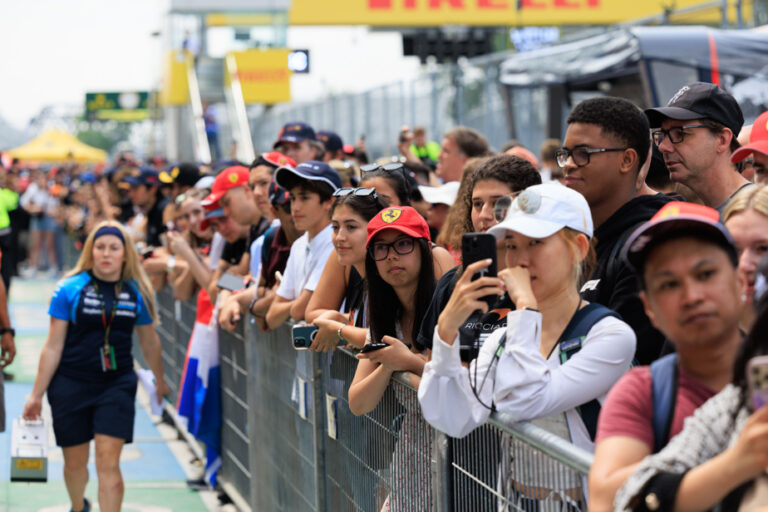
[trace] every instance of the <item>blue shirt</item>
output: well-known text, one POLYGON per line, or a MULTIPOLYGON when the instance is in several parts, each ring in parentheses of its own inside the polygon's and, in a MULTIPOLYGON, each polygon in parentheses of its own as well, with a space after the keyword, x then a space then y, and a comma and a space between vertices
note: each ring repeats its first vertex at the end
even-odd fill
POLYGON ((92 276, 87 272, 82 272, 61 281, 54 292, 48 312, 50 316, 69 322, 61 358, 57 371, 71 378, 96 381, 133 371, 132 346, 133 326, 151 324, 152 320, 135 281, 125 281, 117 301, 117 309, 110 329, 109 344, 114 347, 117 370, 103 373, 101 362, 101 349, 104 345, 105 328, 102 319, 102 306, 109 323, 115 298, 116 283, 102 281, 92 276), (94 279, 98 286, 98 294, 93 284, 94 279))

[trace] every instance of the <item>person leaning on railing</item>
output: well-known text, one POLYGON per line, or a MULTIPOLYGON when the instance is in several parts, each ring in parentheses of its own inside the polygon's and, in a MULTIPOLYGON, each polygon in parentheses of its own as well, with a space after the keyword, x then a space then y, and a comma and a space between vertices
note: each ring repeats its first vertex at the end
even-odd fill
MULTIPOLYGON (((748 372, 748 362, 756 356, 768 356, 768 296, 765 292, 768 263, 764 258, 760 266, 760 283, 756 288, 757 316, 753 327, 744 342, 734 363, 732 383, 701 406, 685 423, 683 430, 660 452, 643 460, 618 493, 614 502, 614 510, 657 511, 677 510, 686 511, 716 509, 726 511, 764 510, 768 502, 768 477, 765 472, 768 465, 768 408, 764 404, 755 411, 755 404, 763 401, 749 396, 748 382, 754 378, 748 372)), ((764 378, 762 372, 757 376, 764 378)))
POLYGON ((323 352, 334 349, 340 342, 360 348, 364 345, 367 331, 367 311, 365 305, 365 267, 367 224, 374 216, 386 207, 373 188, 342 188, 334 192, 335 201, 331 209, 332 241, 335 249, 328 258, 317 286, 307 306, 305 321, 316 324, 319 329, 309 349, 323 352))
POLYGON ((595 400, 601 401, 614 383, 629 369, 636 343, 632 329, 606 308, 584 336, 577 339, 561 339, 575 319, 602 307, 589 306, 579 297, 578 288, 585 261, 591 252, 592 217, 585 199, 578 193, 556 183, 530 186, 515 199, 505 220, 489 230, 506 249, 506 268, 496 277, 481 277, 472 282, 473 275, 489 265, 489 260, 477 262, 467 266, 439 318, 434 337, 431 361, 426 364, 419 391, 419 399, 427 422, 451 436, 462 437, 486 422, 493 409, 505 412, 517 420, 540 419, 546 429, 589 451, 593 449, 591 422, 579 412, 595 408, 595 400), (482 298, 500 294, 506 290, 516 309, 507 315, 507 326, 495 330, 484 342, 477 357, 467 370, 461 363, 458 329, 475 310, 487 311, 488 305, 482 298))
MULTIPOLYGON (((349 407, 354 415, 366 414, 375 409, 388 389, 393 372, 404 371, 413 386, 417 385, 429 352, 416 341, 421 319, 431 299, 435 287, 434 257, 427 223, 412 207, 388 207, 375 216, 368 224, 367 250, 365 268, 368 287, 369 336, 365 343, 380 343, 386 346, 370 352, 357 354, 359 361, 349 392, 349 407)), ((431 440, 427 434, 415 395, 401 385, 394 387, 395 395, 406 411, 394 451, 391 465, 393 488, 388 500, 392 510, 431 510, 430 476, 429 457, 431 453, 431 440)))
POLYGON ((602 407, 596 440, 595 457, 589 476, 590 508, 596 512, 611 510, 616 492, 645 457, 660 450, 683 429, 684 422, 694 411, 727 385, 732 379, 733 362, 743 340, 738 323, 744 307, 737 270, 737 251, 729 234, 719 222, 719 212, 706 206, 682 202, 671 202, 633 232, 623 248, 622 258, 637 273, 642 299, 648 316, 674 347, 677 353, 665 356, 648 366, 635 367, 619 380, 609 394, 602 407))

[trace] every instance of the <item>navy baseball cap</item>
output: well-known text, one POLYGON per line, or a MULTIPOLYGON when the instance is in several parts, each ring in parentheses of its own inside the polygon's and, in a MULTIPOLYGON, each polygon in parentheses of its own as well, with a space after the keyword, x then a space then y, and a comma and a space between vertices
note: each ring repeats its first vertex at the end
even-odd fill
POLYGON ((311 126, 305 123, 299 122, 292 122, 286 124, 279 133, 277 141, 274 143, 273 148, 275 148, 282 142, 287 142, 298 143, 304 140, 316 140, 315 132, 311 126))
POLYGON ((275 180, 279 186, 288 191, 305 181, 318 181, 328 184, 334 191, 342 186, 342 183, 338 172, 331 167, 326 163, 319 161, 309 161, 300 164, 294 168, 288 167, 282 167, 278 168, 275 174, 275 180))
POLYGON ((693 82, 683 86, 669 101, 666 107, 651 108, 644 111, 648 119, 651 128, 659 128, 665 118, 676 120, 710 119, 722 124, 731 130, 735 138, 739 133, 744 122, 742 110, 732 95, 714 84, 702 82, 693 82))
POLYGON ((153 167, 143 166, 134 170, 122 180, 132 186, 146 185, 147 186, 154 186, 159 184, 159 174, 153 167))
POLYGON ((288 192, 277 184, 275 181, 272 181, 269 187, 268 193, 271 204, 278 206, 282 205, 290 201, 290 197, 288 192))
POLYGON ((317 139, 321 141, 324 145, 326 151, 334 153, 343 149, 343 144, 342 140, 339 135, 331 131, 324 130, 317 132, 317 139))

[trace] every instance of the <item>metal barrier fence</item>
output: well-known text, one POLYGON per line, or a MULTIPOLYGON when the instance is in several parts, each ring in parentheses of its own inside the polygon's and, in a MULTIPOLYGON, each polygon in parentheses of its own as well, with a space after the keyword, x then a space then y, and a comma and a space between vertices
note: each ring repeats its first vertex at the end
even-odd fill
MULTIPOLYGON (((380 512, 388 504, 390 511, 512 511, 579 510, 585 508, 584 481, 593 456, 532 423, 514 423, 501 414, 494 414, 487 424, 463 439, 453 439, 430 427, 423 419, 416 393, 405 375, 396 374, 375 411, 356 417, 349 410, 347 396, 357 363, 354 353, 341 348, 327 355, 293 349, 288 326, 266 333, 260 332, 256 326, 242 322, 233 333, 219 329, 222 412, 222 464, 217 481, 241 510, 291 511, 295 510, 380 512)), ((168 290, 158 293, 158 307, 161 323, 157 330, 162 340, 164 370, 175 399, 189 336, 186 332, 193 325, 194 304, 174 302, 168 290)))
POLYGON ((429 139, 440 142, 444 133, 453 126, 464 125, 477 129, 487 137, 492 147, 498 150, 513 137, 536 152, 545 137, 547 124, 546 111, 548 96, 545 88, 523 89, 508 89, 499 82, 499 65, 512 54, 505 52, 464 60, 459 65, 439 66, 412 79, 384 85, 364 92, 337 95, 310 102, 282 104, 266 109, 254 107, 248 111, 256 153, 270 150, 283 124, 298 121, 307 122, 317 130, 328 129, 336 131, 346 143, 354 143, 363 134, 370 155, 375 158, 397 154, 397 141, 401 125, 420 125, 426 127, 429 139))

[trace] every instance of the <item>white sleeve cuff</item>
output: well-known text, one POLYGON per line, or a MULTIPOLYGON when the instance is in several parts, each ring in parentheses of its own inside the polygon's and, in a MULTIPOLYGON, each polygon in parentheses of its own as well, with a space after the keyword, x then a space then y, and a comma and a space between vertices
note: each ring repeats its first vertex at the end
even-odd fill
POLYGON ((443 375, 453 375, 462 370, 460 355, 460 343, 458 333, 455 339, 453 345, 449 345, 442 340, 439 336, 437 326, 435 326, 433 338, 433 344, 431 356, 431 365, 436 374, 443 375))

